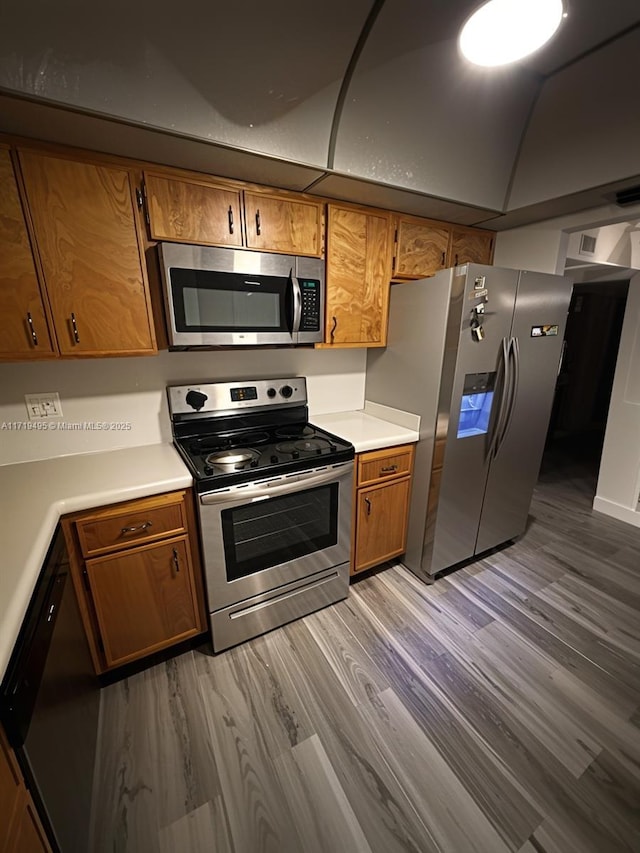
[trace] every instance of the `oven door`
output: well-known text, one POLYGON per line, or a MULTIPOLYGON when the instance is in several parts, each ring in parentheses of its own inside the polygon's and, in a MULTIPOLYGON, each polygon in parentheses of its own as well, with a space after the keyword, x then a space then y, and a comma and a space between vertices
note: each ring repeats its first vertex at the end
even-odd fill
POLYGON ((209 610, 213 612, 348 562, 350 554, 350 535, 353 462, 347 462, 259 481, 201 494, 199 507, 209 610))

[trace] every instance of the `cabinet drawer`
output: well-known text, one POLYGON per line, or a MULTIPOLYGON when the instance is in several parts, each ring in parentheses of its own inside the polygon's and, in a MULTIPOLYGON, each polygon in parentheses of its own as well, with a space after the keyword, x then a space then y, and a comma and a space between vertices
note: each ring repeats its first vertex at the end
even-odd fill
POLYGON ((132 502, 105 510, 90 516, 85 516, 76 522, 77 530, 82 552, 85 557, 94 556, 125 548, 132 544, 141 544, 155 539, 186 532, 186 520, 184 511, 183 494, 169 496, 169 500, 165 497, 132 502))
POLYGON ((414 445, 405 445, 392 448, 364 453, 358 455, 358 486, 366 485, 408 475, 412 470, 414 445))

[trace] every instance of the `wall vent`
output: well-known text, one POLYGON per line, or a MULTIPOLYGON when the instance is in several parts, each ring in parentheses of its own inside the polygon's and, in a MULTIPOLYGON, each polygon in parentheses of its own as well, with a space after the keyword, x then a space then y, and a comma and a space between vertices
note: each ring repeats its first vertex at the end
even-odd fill
POLYGON ((597 240, 595 236, 593 236, 586 234, 582 234, 580 242, 580 248, 579 250, 581 254, 589 254, 593 255, 595 252, 596 244, 597 240))
POLYGON ((616 203, 621 206, 633 204, 640 201, 640 185, 635 186, 619 191, 615 195, 616 203))

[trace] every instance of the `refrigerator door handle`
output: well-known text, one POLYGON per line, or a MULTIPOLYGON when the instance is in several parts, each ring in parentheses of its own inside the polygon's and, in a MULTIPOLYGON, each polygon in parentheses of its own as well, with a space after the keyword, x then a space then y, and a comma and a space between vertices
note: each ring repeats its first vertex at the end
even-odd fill
POLYGON ((507 356, 508 372, 508 383, 504 383, 506 388, 508 384, 508 392, 505 396, 507 401, 505 408, 505 413, 500 432, 495 447, 494 458, 497 456, 501 449, 509 429, 515 405, 516 397, 519 384, 520 365, 519 354, 519 346, 517 337, 514 337, 509 340, 507 356))
POLYGON ((496 388, 501 386, 500 399, 498 405, 498 409, 491 433, 488 439, 487 450, 487 457, 494 458, 497 451, 497 446, 502 430, 505 415, 509 384, 509 361, 508 357, 509 351, 509 343, 507 338, 502 339, 501 357, 497 369, 496 384, 496 388))

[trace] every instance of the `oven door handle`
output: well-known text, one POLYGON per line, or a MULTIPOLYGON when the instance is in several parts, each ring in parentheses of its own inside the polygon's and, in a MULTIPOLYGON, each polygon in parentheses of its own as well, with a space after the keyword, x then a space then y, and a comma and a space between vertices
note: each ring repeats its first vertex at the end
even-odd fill
POLYGON ((352 473, 353 465, 347 464, 341 469, 337 467, 321 474, 303 475, 282 484, 272 482, 261 487, 249 488, 230 491, 207 493, 200 495, 200 504, 205 506, 224 503, 241 502, 258 498, 268 498, 282 494, 291 493, 327 483, 336 481, 344 476, 352 473))

